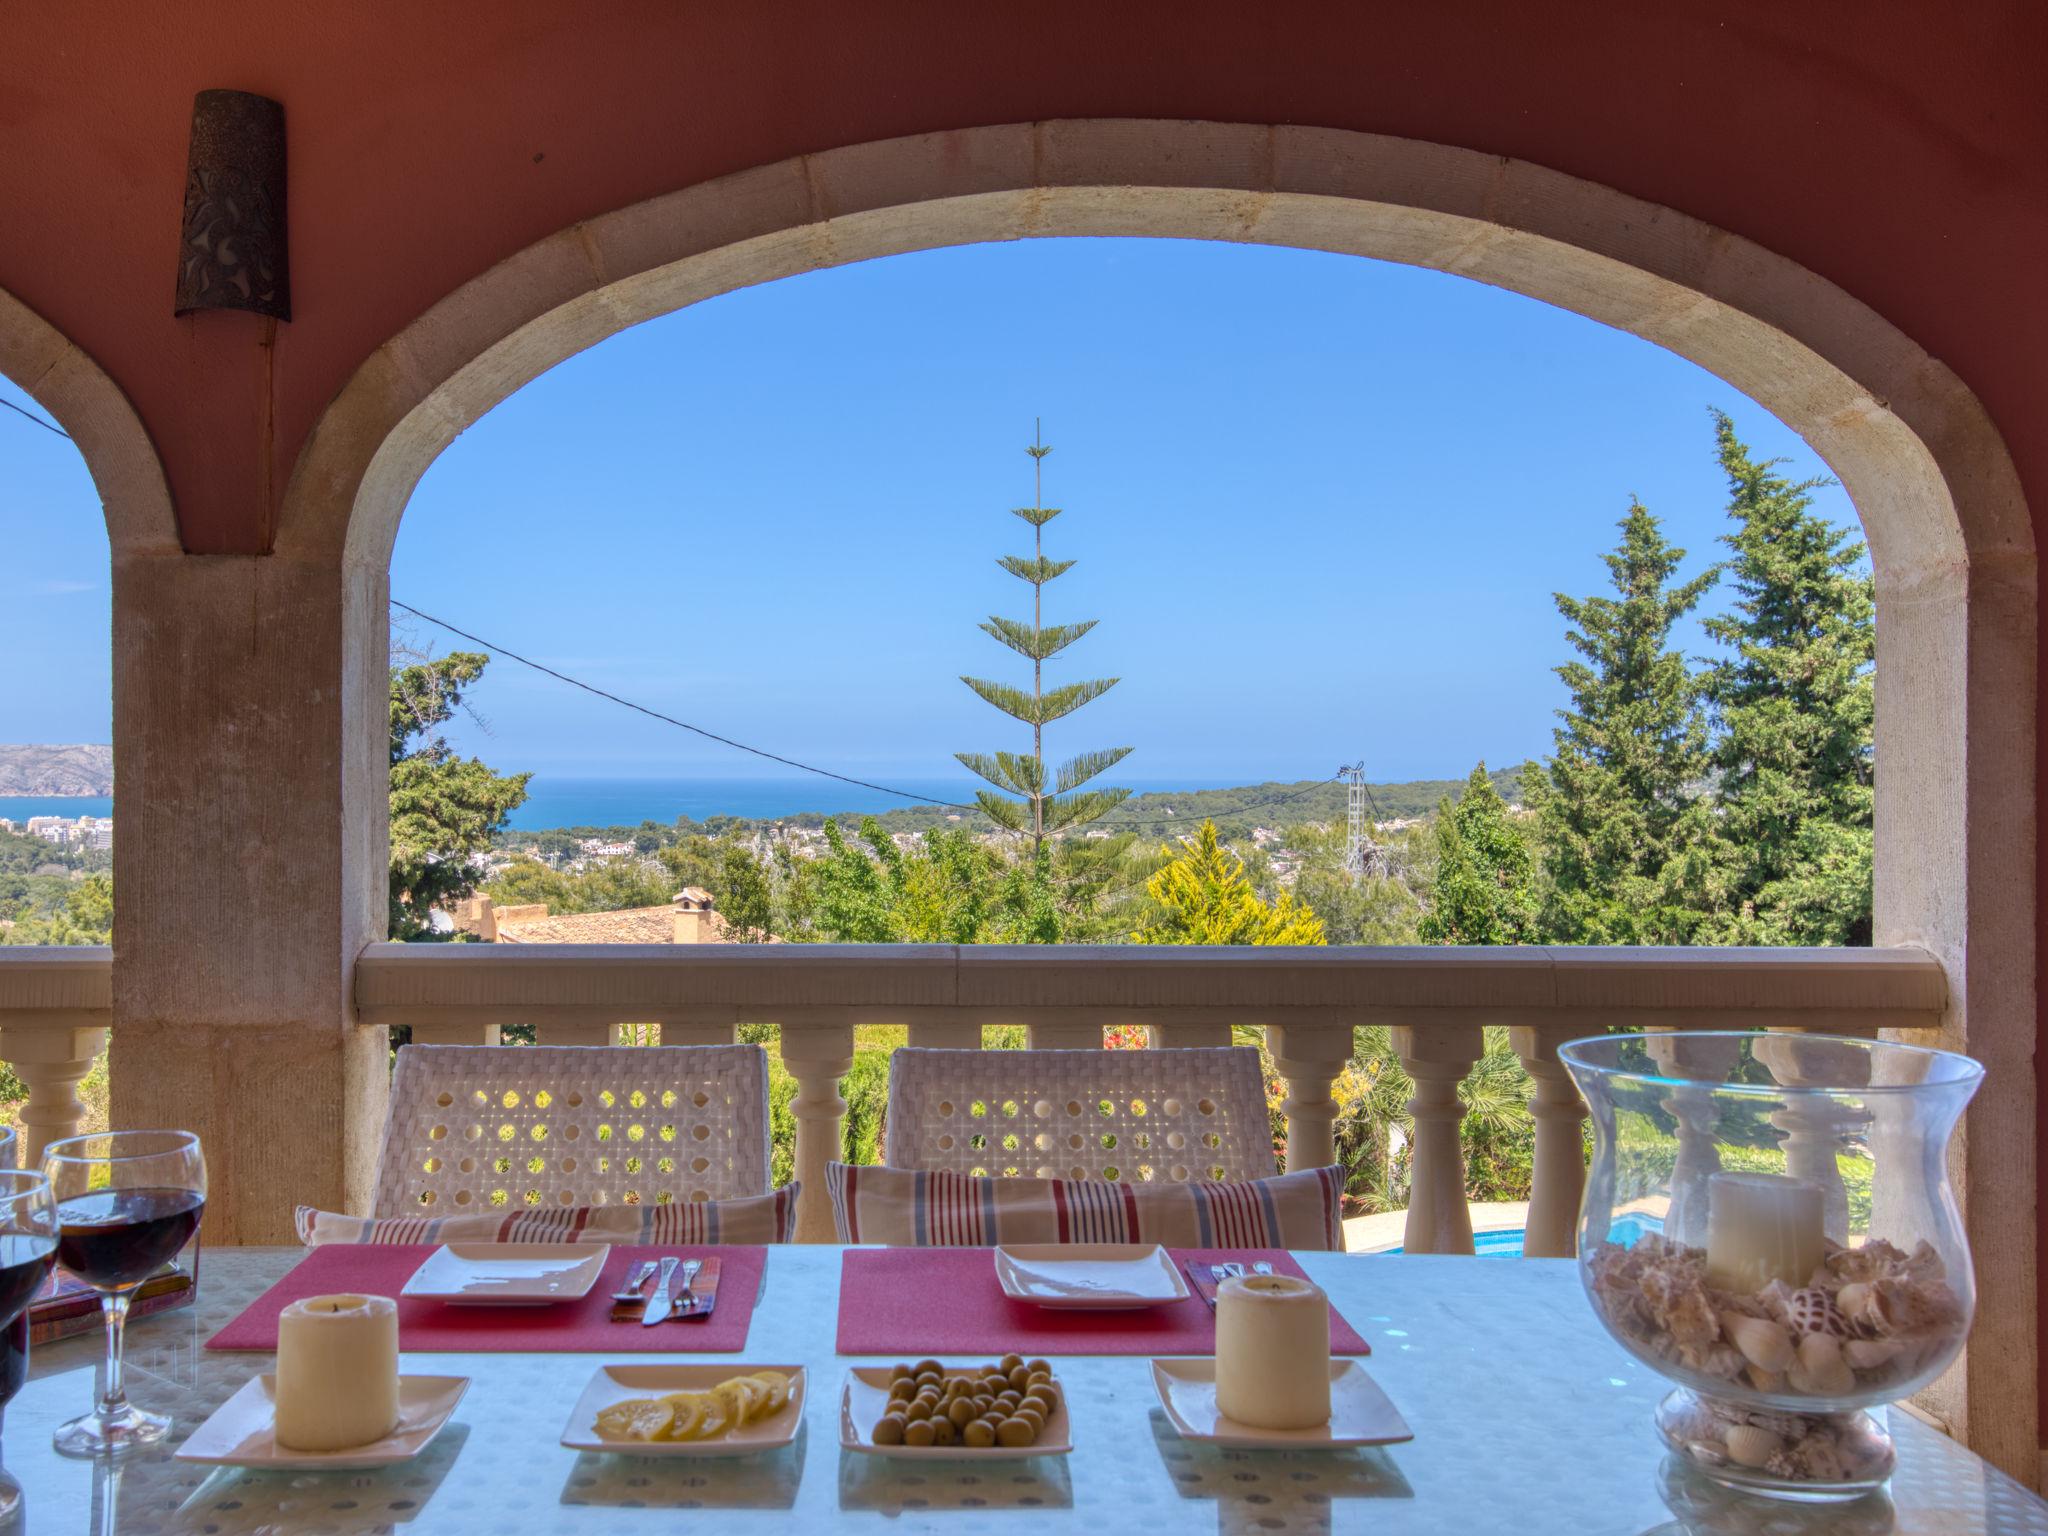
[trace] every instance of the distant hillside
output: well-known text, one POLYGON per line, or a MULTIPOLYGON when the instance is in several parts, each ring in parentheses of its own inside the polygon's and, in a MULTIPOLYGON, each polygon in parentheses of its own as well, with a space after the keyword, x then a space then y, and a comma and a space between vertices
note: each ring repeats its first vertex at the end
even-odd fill
MULTIPOLYGON (((1113 831, 1132 831, 1147 837, 1171 835, 1176 829, 1213 818, 1224 835, 1241 835, 1258 825, 1281 828, 1302 823, 1341 820, 1348 811, 1348 787, 1338 782, 1299 781, 1291 783, 1272 782, 1224 789, 1178 792, 1150 792, 1133 796, 1094 825, 1113 831)), ((1460 779, 1368 784, 1370 814, 1380 821, 1416 819, 1433 813, 1445 797, 1460 798, 1466 781, 1460 779)), ((886 813, 877 818, 888 831, 909 831, 944 822, 945 812, 911 807, 886 813)), ((1490 771, 1489 777, 1505 800, 1519 802, 1522 765, 1490 771)), ((842 822, 858 822, 859 816, 841 817, 842 822)), ((818 818, 787 818, 790 821, 814 821, 818 818)))
POLYGON ((112 794, 113 768, 111 746, 98 744, 52 745, 0 745, 0 796, 95 796, 112 794))

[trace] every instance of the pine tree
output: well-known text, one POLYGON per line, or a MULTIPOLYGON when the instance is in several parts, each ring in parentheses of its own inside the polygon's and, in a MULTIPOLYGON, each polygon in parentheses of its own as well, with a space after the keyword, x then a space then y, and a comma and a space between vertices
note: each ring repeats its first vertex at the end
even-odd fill
POLYGON ((1672 582, 1686 552, 1665 542, 1656 518, 1634 501, 1618 526, 1623 536, 1615 552, 1604 556, 1616 595, 1579 598, 1554 593, 1569 644, 1583 657, 1555 669, 1570 693, 1549 765, 1524 772, 1522 791, 1536 818, 1544 872, 1542 895, 1544 936, 1551 941, 1578 944, 1662 944, 1690 942, 1700 923, 1715 822, 1704 792, 1709 775, 1708 734, 1700 681, 1669 642, 1672 625, 1694 609, 1719 575, 1712 568, 1675 587, 1672 582))
POLYGON ((1417 926, 1423 943, 1449 945, 1496 945, 1534 942, 1538 917, 1534 861, 1527 843, 1493 784, 1482 760, 1469 776, 1464 794, 1455 804, 1445 797, 1435 819, 1437 865, 1429 907, 1417 926))
POLYGON ((1861 541, 1811 511, 1811 491, 1830 482, 1820 479, 1793 482, 1776 471, 1780 460, 1754 461, 1726 415, 1715 412, 1718 452, 1731 491, 1730 575, 1740 598, 1730 614, 1706 622, 1708 633, 1732 653, 1712 665, 1706 685, 1722 733, 1717 748, 1722 845, 1733 910, 1717 936, 1724 941, 1775 944, 1866 944, 1870 942, 1873 775, 1874 588, 1861 541))
POLYGON ((1034 459, 1034 504, 1013 513, 1034 528, 1033 556, 1002 556, 997 563, 1033 588, 1033 612, 1030 624, 993 615, 980 628, 1033 663, 1031 691, 966 675, 961 680, 989 704, 1032 728, 1030 753, 956 753, 960 762, 995 788, 1022 797, 1021 803, 984 789, 975 793, 980 807, 999 827, 1031 834, 1034 866, 1040 860, 1047 834, 1094 821, 1129 796, 1129 789, 1082 791, 1081 787, 1128 756, 1130 746, 1083 753, 1058 766, 1049 785, 1043 755, 1043 727, 1081 708, 1116 684, 1116 677, 1071 683, 1047 691, 1044 687, 1044 664, 1093 629, 1096 620, 1046 627, 1043 622, 1044 586, 1071 568, 1075 561, 1048 561, 1043 552, 1043 528, 1061 511, 1042 504, 1042 463, 1052 449, 1037 439, 1026 451, 1034 459))

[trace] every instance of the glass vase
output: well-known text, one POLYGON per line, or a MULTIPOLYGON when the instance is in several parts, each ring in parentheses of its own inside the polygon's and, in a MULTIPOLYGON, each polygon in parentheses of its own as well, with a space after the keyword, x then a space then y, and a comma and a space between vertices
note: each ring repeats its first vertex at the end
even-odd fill
POLYGON ((1852 1498, 1885 1482, 1895 1461, 1882 1407, 1932 1382, 1961 1349, 1975 1306, 1971 1262, 1947 1170, 1947 1144, 1983 1072, 1969 1057, 1919 1047, 1817 1035, 1661 1032, 1575 1040, 1559 1052, 1590 1109, 1596 1144, 1578 1229, 1579 1271, 1597 1316, 1624 1348, 1677 1385, 1657 1410, 1656 1425, 1671 1448, 1718 1482, 1798 1500, 1852 1498))

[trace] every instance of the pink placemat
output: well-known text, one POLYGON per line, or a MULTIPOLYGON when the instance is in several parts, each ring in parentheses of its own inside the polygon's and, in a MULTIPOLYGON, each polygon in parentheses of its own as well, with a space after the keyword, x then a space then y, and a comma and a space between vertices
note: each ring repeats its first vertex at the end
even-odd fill
MULTIPOLYGON (((1006 1297, 996 1277, 991 1248, 893 1249, 848 1249, 842 1256, 837 1348, 840 1354, 908 1356, 1017 1353, 1027 1355, 1206 1355, 1215 1352, 1214 1317, 1197 1296, 1161 1307, 1119 1312, 1053 1311, 1006 1297)), ((1281 1273, 1307 1278, 1291 1257, 1281 1250, 1169 1249, 1175 1264, 1268 1261, 1281 1273)), ((1369 1345, 1333 1308, 1330 1315, 1333 1355, 1369 1354, 1369 1345)))
MULTIPOLYGON (((735 1352, 744 1348, 765 1265, 765 1249, 755 1246, 655 1248, 613 1246, 598 1284, 582 1300, 553 1307, 466 1307, 413 1298, 398 1298, 401 1350, 416 1352, 735 1352), (684 1258, 719 1256, 722 1266, 715 1310, 707 1317, 651 1325, 610 1322, 611 1293, 621 1288, 633 1262, 672 1255, 684 1258)), ((287 1305, 304 1297, 343 1292, 397 1296, 408 1279, 435 1249, 433 1245, 334 1244, 318 1247, 207 1343, 208 1349, 270 1351, 276 1349, 278 1316, 287 1305)))

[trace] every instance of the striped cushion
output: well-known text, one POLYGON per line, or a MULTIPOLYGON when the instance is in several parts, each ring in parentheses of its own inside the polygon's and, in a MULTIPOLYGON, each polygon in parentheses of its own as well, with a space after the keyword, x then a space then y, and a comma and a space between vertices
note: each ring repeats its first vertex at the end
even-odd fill
POLYGON ((1157 1243, 1170 1247, 1256 1247, 1342 1251, 1342 1170, 1335 1166, 1240 1182, 1139 1182, 977 1177, 950 1172, 828 1164, 827 1181, 839 1242, 908 1246, 991 1246, 1001 1243, 1157 1243))
POLYGON ((306 1246, 333 1244, 429 1244, 451 1242, 577 1242, 637 1245, 696 1244, 764 1244, 792 1242, 799 1183, 793 1182, 767 1195, 723 1200, 548 1209, 527 1208, 449 1217, 361 1217, 335 1214, 304 1206, 296 1208, 296 1229, 306 1246))

